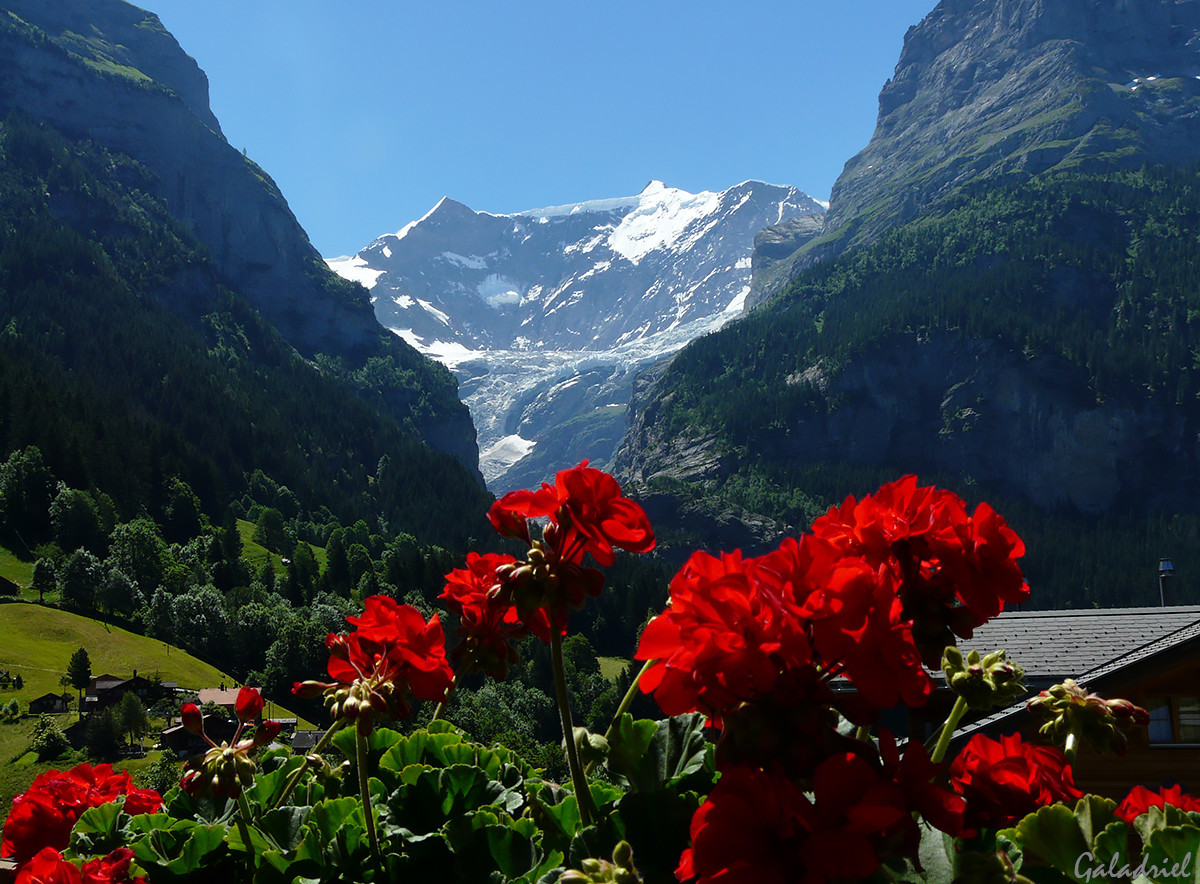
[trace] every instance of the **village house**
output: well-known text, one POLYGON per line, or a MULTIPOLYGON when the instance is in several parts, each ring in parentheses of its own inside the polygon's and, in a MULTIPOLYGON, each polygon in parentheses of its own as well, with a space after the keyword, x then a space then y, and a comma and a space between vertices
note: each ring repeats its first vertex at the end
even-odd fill
POLYGON ((63 713, 68 711, 71 694, 58 694, 50 692, 42 695, 29 701, 29 714, 34 715, 63 713))
POLYGON ((175 697, 177 685, 175 681, 165 682, 148 679, 137 674, 135 669, 131 678, 124 678, 108 674, 97 676, 92 679, 85 696, 83 712, 87 715, 119 704, 126 693, 132 692, 147 708, 162 699, 175 697))
MULTIPOLYGON (((1025 700, 1068 678, 1106 699, 1124 698, 1150 711, 1150 727, 1136 730, 1124 755, 1099 754, 1082 748, 1073 769, 1079 788, 1119 799, 1135 784, 1157 787, 1176 783, 1192 794, 1200 794, 1200 605, 1067 611, 1007 612, 977 629, 973 639, 958 642, 962 650, 977 649, 982 654, 1005 648, 1008 659, 1024 667, 1029 694, 1019 702, 963 726, 955 733, 954 750, 979 731, 992 736, 1017 732, 1033 738, 1041 721, 1026 709, 1025 700)), ((929 735, 953 703, 953 696, 943 686, 923 713, 911 720, 912 733, 929 735)))

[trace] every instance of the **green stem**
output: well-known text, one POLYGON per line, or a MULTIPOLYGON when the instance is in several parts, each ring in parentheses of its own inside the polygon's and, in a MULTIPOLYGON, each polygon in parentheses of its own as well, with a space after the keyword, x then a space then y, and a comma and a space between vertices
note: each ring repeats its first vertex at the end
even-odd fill
POLYGON ((551 628, 551 648, 557 700, 564 737, 568 762, 580 812, 581 820, 585 827, 590 826, 598 813, 594 805, 586 777, 579 757, 574 735, 574 730, 565 675, 562 650, 562 638, 557 628, 551 628))
POLYGON ((450 695, 454 690, 456 686, 458 673, 456 671, 452 678, 452 682, 443 699, 437 705, 430 720, 430 723, 439 719, 445 709, 450 695))
POLYGON ((239 813, 237 823, 241 837, 248 855, 251 859, 254 855, 254 852, 249 831, 248 824, 251 818, 251 812, 246 798, 244 793, 239 791, 238 800, 239 813))
POLYGON ((380 861, 381 855, 376 830, 369 789, 369 773, 368 769, 369 755, 369 749, 366 735, 356 727, 356 765, 358 769, 358 774, 360 793, 366 824, 366 828, 372 853, 376 861, 380 861))
POLYGON ((1064 753, 1069 763, 1073 766, 1075 765, 1078 748, 1078 739, 1076 731, 1072 730, 1068 734, 1064 746, 1064 753))
MULTIPOLYGON (((622 717, 628 710, 638 693, 640 678, 658 661, 649 659, 634 678, 627 692, 621 701, 605 734, 605 741, 611 741, 622 717)), ((594 760, 586 766, 585 774, 591 774, 598 761, 594 760)))
POLYGON ((958 696, 952 709, 944 723, 936 745, 930 757, 932 763, 940 763, 946 755, 954 731, 968 709, 968 703, 964 697, 958 696))
POLYGON ((855 739, 860 742, 869 743, 871 742, 870 731, 870 727, 865 725, 857 727, 855 734, 855 739))
MULTIPOLYGON (((308 766, 306 762, 298 767, 288 780, 283 791, 272 804, 272 809, 280 807, 287 798, 292 794, 308 766)), ((342 719, 335 722, 327 730, 310 754, 318 754, 326 748, 336 732, 346 725, 346 721, 342 719)))

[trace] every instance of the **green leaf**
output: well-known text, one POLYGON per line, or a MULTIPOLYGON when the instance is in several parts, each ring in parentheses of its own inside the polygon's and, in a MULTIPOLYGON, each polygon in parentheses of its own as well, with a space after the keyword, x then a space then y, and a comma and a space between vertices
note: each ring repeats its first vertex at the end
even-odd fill
POLYGON ((1083 854, 1090 852, 1090 844, 1085 840, 1074 812, 1064 805, 1057 804, 1041 808, 1024 818, 1016 828, 1019 842, 1022 846, 1028 864, 1028 854, 1032 853, 1060 872, 1076 880, 1082 880, 1074 875, 1075 864, 1083 854))
POLYGON ((650 745, 658 731, 658 723, 650 719, 634 720, 631 714, 625 713, 616 724, 609 742, 610 750, 607 763, 610 770, 619 781, 633 788, 646 788, 651 786, 653 773, 649 769, 644 769, 645 761, 650 745))
POLYGON ((247 799, 251 804, 264 808, 269 808, 273 806, 277 798, 283 791, 290 776, 298 769, 306 765, 306 759, 302 756, 294 756, 288 760, 276 770, 266 773, 259 772, 255 778, 254 785, 245 792, 247 799))
POLYGON ((675 786, 698 773, 696 788, 707 789, 712 783, 712 746, 705 737, 706 720, 703 715, 692 713, 656 722, 645 720, 634 721, 628 714, 621 718, 610 742, 609 768, 619 781, 636 791, 651 791, 675 786))
POLYGON ((1147 879, 1155 884, 1193 884, 1200 881, 1200 867, 1196 864, 1200 855, 1200 829, 1190 825, 1168 827, 1154 831, 1146 842, 1143 852, 1143 871, 1147 879))
POLYGON ((124 828, 131 818, 123 812, 123 804, 111 802, 86 810, 77 820, 71 834, 70 849, 77 857, 88 857, 99 854, 107 854, 117 847, 124 846, 127 840, 124 828))
POLYGON ((689 845, 691 820, 703 799, 695 792, 680 793, 673 790, 659 790, 652 792, 636 792, 625 795, 618 803, 614 813, 620 816, 624 830, 623 836, 633 847, 635 864, 645 881, 672 881, 682 852, 689 845))
POLYGON ((153 868, 161 867, 176 875, 184 876, 221 860, 226 854, 223 845, 227 830, 222 825, 204 825, 188 820, 174 820, 161 814, 136 817, 130 831, 144 832, 143 836, 129 843, 139 864, 146 868, 150 878, 154 880, 153 868))
POLYGON ((1089 845, 1093 845, 1097 837, 1113 822, 1117 820, 1115 814, 1116 802, 1111 799, 1089 794, 1080 799, 1077 803, 1075 809, 1075 815, 1083 838, 1089 845))
POLYGON ((1130 829, 1123 821, 1115 820, 1110 823, 1097 835, 1092 844, 1092 851, 1096 864, 1106 868, 1115 865, 1118 869, 1130 863, 1131 857, 1129 846, 1130 829))
POLYGON ((921 829, 921 839, 918 851, 920 861, 930 881, 952 881, 955 877, 955 863, 954 840, 932 826, 924 825, 921 829))

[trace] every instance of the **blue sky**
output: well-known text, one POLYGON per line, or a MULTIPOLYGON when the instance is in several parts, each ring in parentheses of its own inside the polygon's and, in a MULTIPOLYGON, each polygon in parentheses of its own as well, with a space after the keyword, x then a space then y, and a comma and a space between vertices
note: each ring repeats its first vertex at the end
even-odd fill
POLYGON ((158 16, 210 78, 211 103, 227 138, 272 174, 318 250, 327 257, 352 253, 425 213, 445 194, 481 211, 502 212, 638 193, 651 178, 691 191, 723 189, 748 178, 793 185, 824 200, 844 163, 867 143, 875 123, 878 90, 895 69, 905 31, 936 6, 936 0, 755 0, 721 1, 449 0, 419 4, 377 0, 136 0, 158 16))

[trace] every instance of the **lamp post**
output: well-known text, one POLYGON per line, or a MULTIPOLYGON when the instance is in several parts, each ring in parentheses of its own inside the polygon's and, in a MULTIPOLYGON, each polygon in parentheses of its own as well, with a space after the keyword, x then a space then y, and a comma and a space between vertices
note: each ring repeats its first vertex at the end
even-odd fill
POLYGON ((1160 605, 1165 607, 1166 592, 1165 587, 1166 581, 1174 576, 1174 568, 1171 560, 1167 558, 1160 558, 1158 567, 1159 573, 1160 605))

